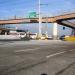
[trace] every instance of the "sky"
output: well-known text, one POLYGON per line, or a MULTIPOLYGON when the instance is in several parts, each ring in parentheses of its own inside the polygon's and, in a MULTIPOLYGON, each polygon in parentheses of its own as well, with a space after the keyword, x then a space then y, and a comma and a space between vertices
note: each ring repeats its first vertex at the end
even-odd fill
MULTIPOLYGON (((34 12, 38 13, 38 10, 39 0, 0 0, 0 17, 1 19, 6 18, 12 18, 16 15, 18 17, 27 17, 25 16, 29 15, 30 12, 34 12)), ((57 13, 62 14, 66 12, 71 12, 75 11, 75 0, 40 0, 41 2, 41 12, 43 15, 47 15, 52 16, 57 15, 59 14, 57 13)))
MULTIPOLYGON (((36 12, 38 15, 39 9, 38 10, 39 6, 39 0, 0 0, 0 19, 7 19, 14 18, 14 16, 19 17, 23 17, 24 18, 29 16, 29 13, 34 12, 36 12)), ((41 8, 40 6, 41 10, 41 15, 44 16, 54 16, 66 13, 75 12, 75 0, 40 0, 41 4, 41 8)), ((30 24, 28 27, 28 23, 27 25, 22 25, 17 27, 21 28, 25 28, 26 30, 26 28, 30 30, 32 32, 38 32, 38 25, 36 24, 37 25, 33 24, 30 24)), ((62 27, 64 26, 59 26, 58 29, 59 27, 59 32, 62 32, 58 34, 64 33, 66 34, 70 33, 68 34, 72 33, 69 31, 72 29, 66 28, 68 30, 63 31, 62 27)), ((48 31, 51 35, 52 31, 52 27, 51 24, 48 24, 48 31)), ((44 31, 43 29, 42 31, 44 31)))

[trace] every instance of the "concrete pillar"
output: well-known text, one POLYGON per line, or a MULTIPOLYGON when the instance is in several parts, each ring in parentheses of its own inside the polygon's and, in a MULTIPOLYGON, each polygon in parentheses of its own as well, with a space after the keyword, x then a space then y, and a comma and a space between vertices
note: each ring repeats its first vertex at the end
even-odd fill
POLYGON ((5 35, 7 35, 7 32, 5 32, 5 35))
POLYGON ((54 23, 53 28, 53 39, 56 40, 57 38, 58 33, 57 28, 57 23, 54 23))
POLYGON ((3 30, 0 30, 0 35, 2 31, 3 30))
POLYGON ((71 35, 74 36, 75 36, 75 29, 72 29, 72 31, 71 35))

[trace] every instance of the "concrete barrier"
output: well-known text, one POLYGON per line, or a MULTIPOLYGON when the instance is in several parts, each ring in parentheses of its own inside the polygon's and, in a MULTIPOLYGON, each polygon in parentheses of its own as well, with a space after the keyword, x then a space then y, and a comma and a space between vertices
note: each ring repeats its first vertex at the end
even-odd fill
POLYGON ((20 35, 0 35, 0 40, 10 40, 21 39, 19 36, 20 35))

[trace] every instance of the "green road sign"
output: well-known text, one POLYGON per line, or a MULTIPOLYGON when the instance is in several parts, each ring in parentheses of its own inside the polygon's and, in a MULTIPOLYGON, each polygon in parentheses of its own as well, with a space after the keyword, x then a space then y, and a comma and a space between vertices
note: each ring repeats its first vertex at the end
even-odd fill
POLYGON ((36 12, 32 12, 30 13, 29 14, 29 18, 33 18, 37 17, 37 16, 36 12))

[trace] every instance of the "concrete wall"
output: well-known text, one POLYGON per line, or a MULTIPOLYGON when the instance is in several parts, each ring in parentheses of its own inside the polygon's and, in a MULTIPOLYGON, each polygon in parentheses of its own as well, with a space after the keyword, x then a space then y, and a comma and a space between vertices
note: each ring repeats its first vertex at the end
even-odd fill
POLYGON ((19 35, 0 35, 0 40, 4 40, 7 39, 8 41, 8 39, 12 40, 16 39, 20 39, 19 35))

